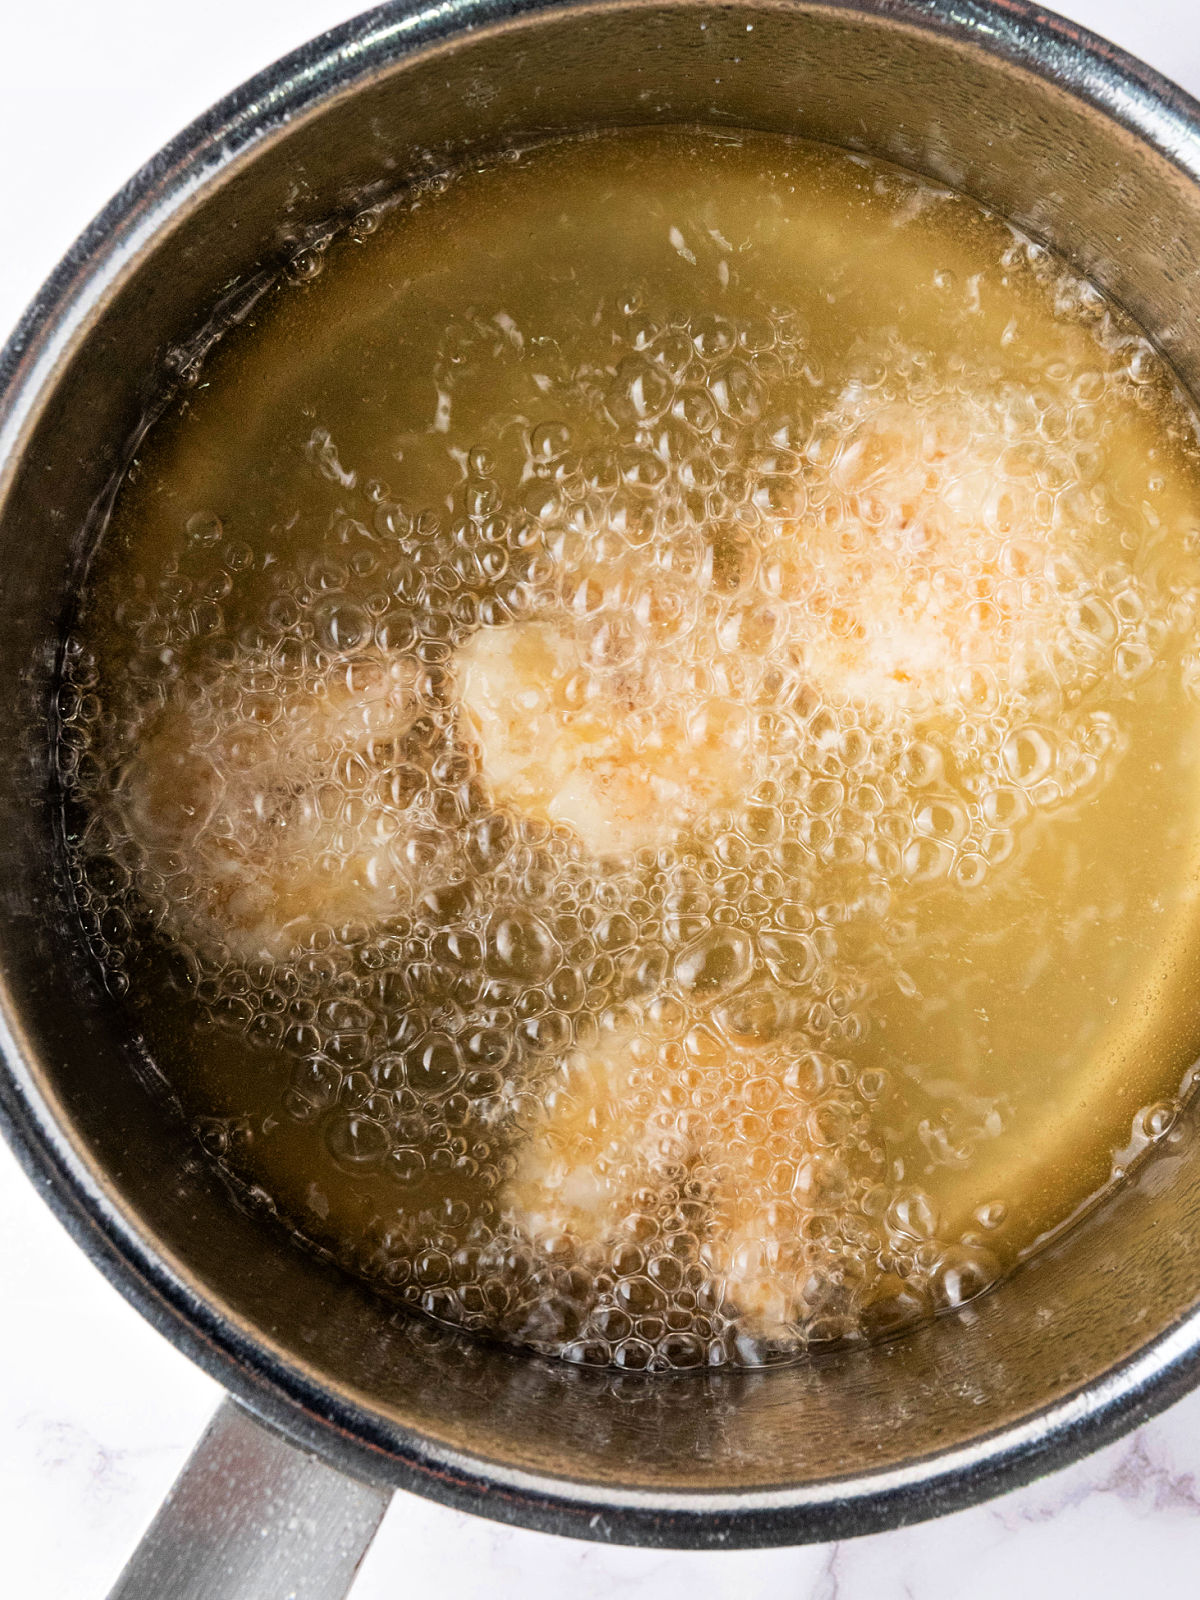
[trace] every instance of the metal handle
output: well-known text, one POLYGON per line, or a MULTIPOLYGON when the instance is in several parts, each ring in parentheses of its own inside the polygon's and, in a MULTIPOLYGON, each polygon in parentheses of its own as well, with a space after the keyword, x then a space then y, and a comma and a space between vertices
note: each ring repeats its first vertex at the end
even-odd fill
POLYGON ((108 1600, 331 1600, 344 1600, 391 1497, 391 1491, 354 1480, 269 1431, 237 1403, 226 1399, 217 1412, 112 1591, 108 1600))

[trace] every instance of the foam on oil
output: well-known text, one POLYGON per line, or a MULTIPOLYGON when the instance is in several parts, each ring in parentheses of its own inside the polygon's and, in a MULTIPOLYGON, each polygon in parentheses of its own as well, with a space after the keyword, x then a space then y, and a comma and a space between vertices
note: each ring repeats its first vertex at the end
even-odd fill
POLYGON ((148 437, 120 493, 67 654, 60 729, 78 903, 98 958, 214 1157, 307 1241, 434 1316, 577 1360, 659 1369, 767 1361, 917 1321, 980 1291, 1111 1178, 1114 1156, 1165 1134, 1196 1039, 1194 963, 1200 835, 1196 628, 1200 594, 1200 462, 1193 415, 1146 339, 1086 281, 970 202, 859 157, 771 137, 655 131, 553 145, 412 191, 295 263, 148 437))

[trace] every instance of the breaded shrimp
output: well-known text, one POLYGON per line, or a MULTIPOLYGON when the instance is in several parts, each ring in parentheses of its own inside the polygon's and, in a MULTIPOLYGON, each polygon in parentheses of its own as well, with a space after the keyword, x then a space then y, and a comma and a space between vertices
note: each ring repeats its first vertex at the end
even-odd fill
POLYGON ((808 513, 778 525, 763 562, 769 588, 788 606, 790 639, 806 674, 837 700, 861 698, 885 712, 921 714, 963 706, 989 687, 1004 697, 1025 691, 1033 662, 1044 661, 1063 627, 1077 575, 1038 487, 1038 464, 1027 443, 1015 447, 1004 397, 949 396, 922 406, 901 400, 881 401, 852 387, 821 426, 824 444, 807 472, 808 513))
POLYGON ((464 725, 479 750, 483 775, 495 800, 529 815, 572 828, 592 855, 623 854, 666 843, 704 812, 735 802, 745 788, 744 764, 750 747, 749 714, 722 686, 719 664, 689 659, 647 640, 607 650, 598 630, 581 628, 568 616, 558 615, 476 632, 459 651, 456 666, 458 699, 464 725))
POLYGON ((760 1337, 781 1337, 794 1325, 814 1257, 803 1227, 819 1200, 826 1133, 812 1123, 813 1101, 798 1082, 795 1056, 778 1047, 735 1048, 709 1035, 706 1043, 668 1038, 626 1029, 564 1059, 543 1098, 542 1111, 516 1152, 517 1166, 501 1197, 506 1217, 519 1233, 543 1245, 565 1241, 575 1248, 617 1246, 666 1192, 690 1182, 703 1197, 705 1219, 696 1242, 697 1258, 711 1273, 718 1291, 760 1337))
POLYGON ((1028 715, 1043 684, 1089 667, 1088 648, 1066 632, 1070 608, 1087 589, 1087 575, 1039 482, 1054 466, 1024 419, 1011 414, 1021 397, 951 395, 926 403, 881 398, 851 385, 816 429, 809 458, 796 475, 794 507, 709 531, 710 560, 681 575, 660 559, 667 540, 605 556, 596 553, 615 539, 579 540, 561 561, 557 591, 530 620, 477 632, 459 650, 456 667, 461 724, 478 749, 482 772, 496 802, 575 830, 590 853, 603 856, 666 843, 706 813, 736 805, 752 787, 758 695, 773 663, 838 704, 861 701, 888 717, 919 718, 1024 697, 1028 715))
POLYGON ((119 770, 111 796, 110 823, 120 850, 166 930, 209 953, 225 951, 242 960, 284 958, 316 926, 386 916, 412 891, 404 808, 389 795, 387 776, 396 763, 397 745, 415 721, 414 668, 402 657, 373 651, 341 657, 297 677, 278 675, 268 662, 249 653, 200 690, 176 687, 166 706, 148 716, 131 756, 119 770))
POLYGON ((635 1206, 635 1196, 645 1189, 660 1189, 696 1159, 696 1144, 670 1108, 671 1086, 679 1069, 678 1048, 630 1030, 605 1035, 593 1048, 572 1052, 557 1068, 553 1079, 543 1092, 540 1116, 517 1151, 517 1168, 506 1186, 503 1204, 526 1235, 543 1240, 565 1236, 576 1241, 612 1241, 635 1206))

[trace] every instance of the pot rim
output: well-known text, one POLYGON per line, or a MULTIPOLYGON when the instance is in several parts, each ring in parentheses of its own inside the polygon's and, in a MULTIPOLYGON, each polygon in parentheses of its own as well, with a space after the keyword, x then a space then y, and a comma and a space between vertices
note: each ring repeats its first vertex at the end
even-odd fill
MULTIPOLYGON (((797 1488, 669 1492, 614 1488, 511 1467, 433 1444, 414 1432, 383 1424, 368 1408, 329 1390, 205 1299, 121 1203, 119 1195, 74 1144, 36 1081, 17 1010, 0 976, 0 1124, 23 1166, 67 1230, 114 1286, 160 1331, 271 1426, 355 1476, 414 1490, 438 1501, 517 1525, 601 1541, 681 1548, 759 1547, 834 1539, 892 1528, 971 1505, 1077 1459, 1170 1405, 1200 1382, 1200 1306, 1097 1380, 1012 1426, 888 1470, 860 1472, 797 1488)), ((409 55, 434 49, 467 32, 498 31, 527 19, 600 10, 697 6, 697 0, 392 0, 352 19, 280 59, 211 107, 139 170, 80 235, 38 293, 0 354, 0 501, 6 494, 21 451, 62 366, 145 245, 206 192, 206 187, 270 136, 409 55)), ((951 38, 998 56, 1108 115, 1200 184, 1200 103, 1157 72, 1090 32, 1024 0, 818 0, 802 9, 851 12, 951 38)), ((790 0, 754 0, 788 9, 790 0)))

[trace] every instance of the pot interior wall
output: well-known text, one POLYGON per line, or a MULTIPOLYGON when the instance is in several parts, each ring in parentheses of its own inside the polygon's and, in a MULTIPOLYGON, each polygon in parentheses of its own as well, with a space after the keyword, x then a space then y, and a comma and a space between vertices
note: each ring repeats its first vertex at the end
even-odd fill
MULTIPOLYGON (((0 517, 0 671, 21 689, 0 706, 0 747, 14 754, 0 780, 1 962, 15 1044, 37 1086, 28 1105, 11 1096, 10 1112, 36 1143, 42 1096, 68 1129, 72 1155, 128 1226, 166 1251, 175 1283, 241 1347, 260 1400, 284 1425, 305 1428, 296 1398, 317 1381, 329 1392, 314 1408, 337 1422, 329 1448, 373 1447, 367 1468, 411 1483, 425 1437, 440 1450, 598 1486, 691 1492, 811 1485, 899 1466, 1023 1420, 1104 1374, 1189 1310, 1200 1297, 1200 1259, 1191 1222, 1200 1206, 1200 1143, 1181 1139, 1098 1216, 978 1305, 898 1343, 777 1372, 654 1382, 572 1370, 483 1346, 397 1314, 330 1268, 297 1252, 269 1223, 241 1214, 161 1104, 112 1003, 92 978, 56 886, 46 735, 53 654, 88 518, 163 371, 167 351, 194 333, 227 283, 277 259, 284 242, 386 183, 507 137, 598 125, 677 121, 743 125, 808 135, 885 156, 968 191, 1058 247, 1114 294, 1156 335, 1186 380, 1200 379, 1200 191, 1185 174, 1111 119, 1006 61, 943 35, 845 9, 803 5, 643 6, 618 4, 529 14, 439 43, 438 24, 381 34, 335 68, 347 82, 315 107, 259 135, 206 178, 89 314, 29 436, 0 517)), ((805 1519, 793 1516, 758 1537, 801 1535, 805 1519)), ((424 1487, 453 1498, 454 1474, 424 1487)), ((895 1516, 937 1509, 935 1493, 895 1516)), ((815 1530, 838 1531, 828 1512, 815 1530)))

